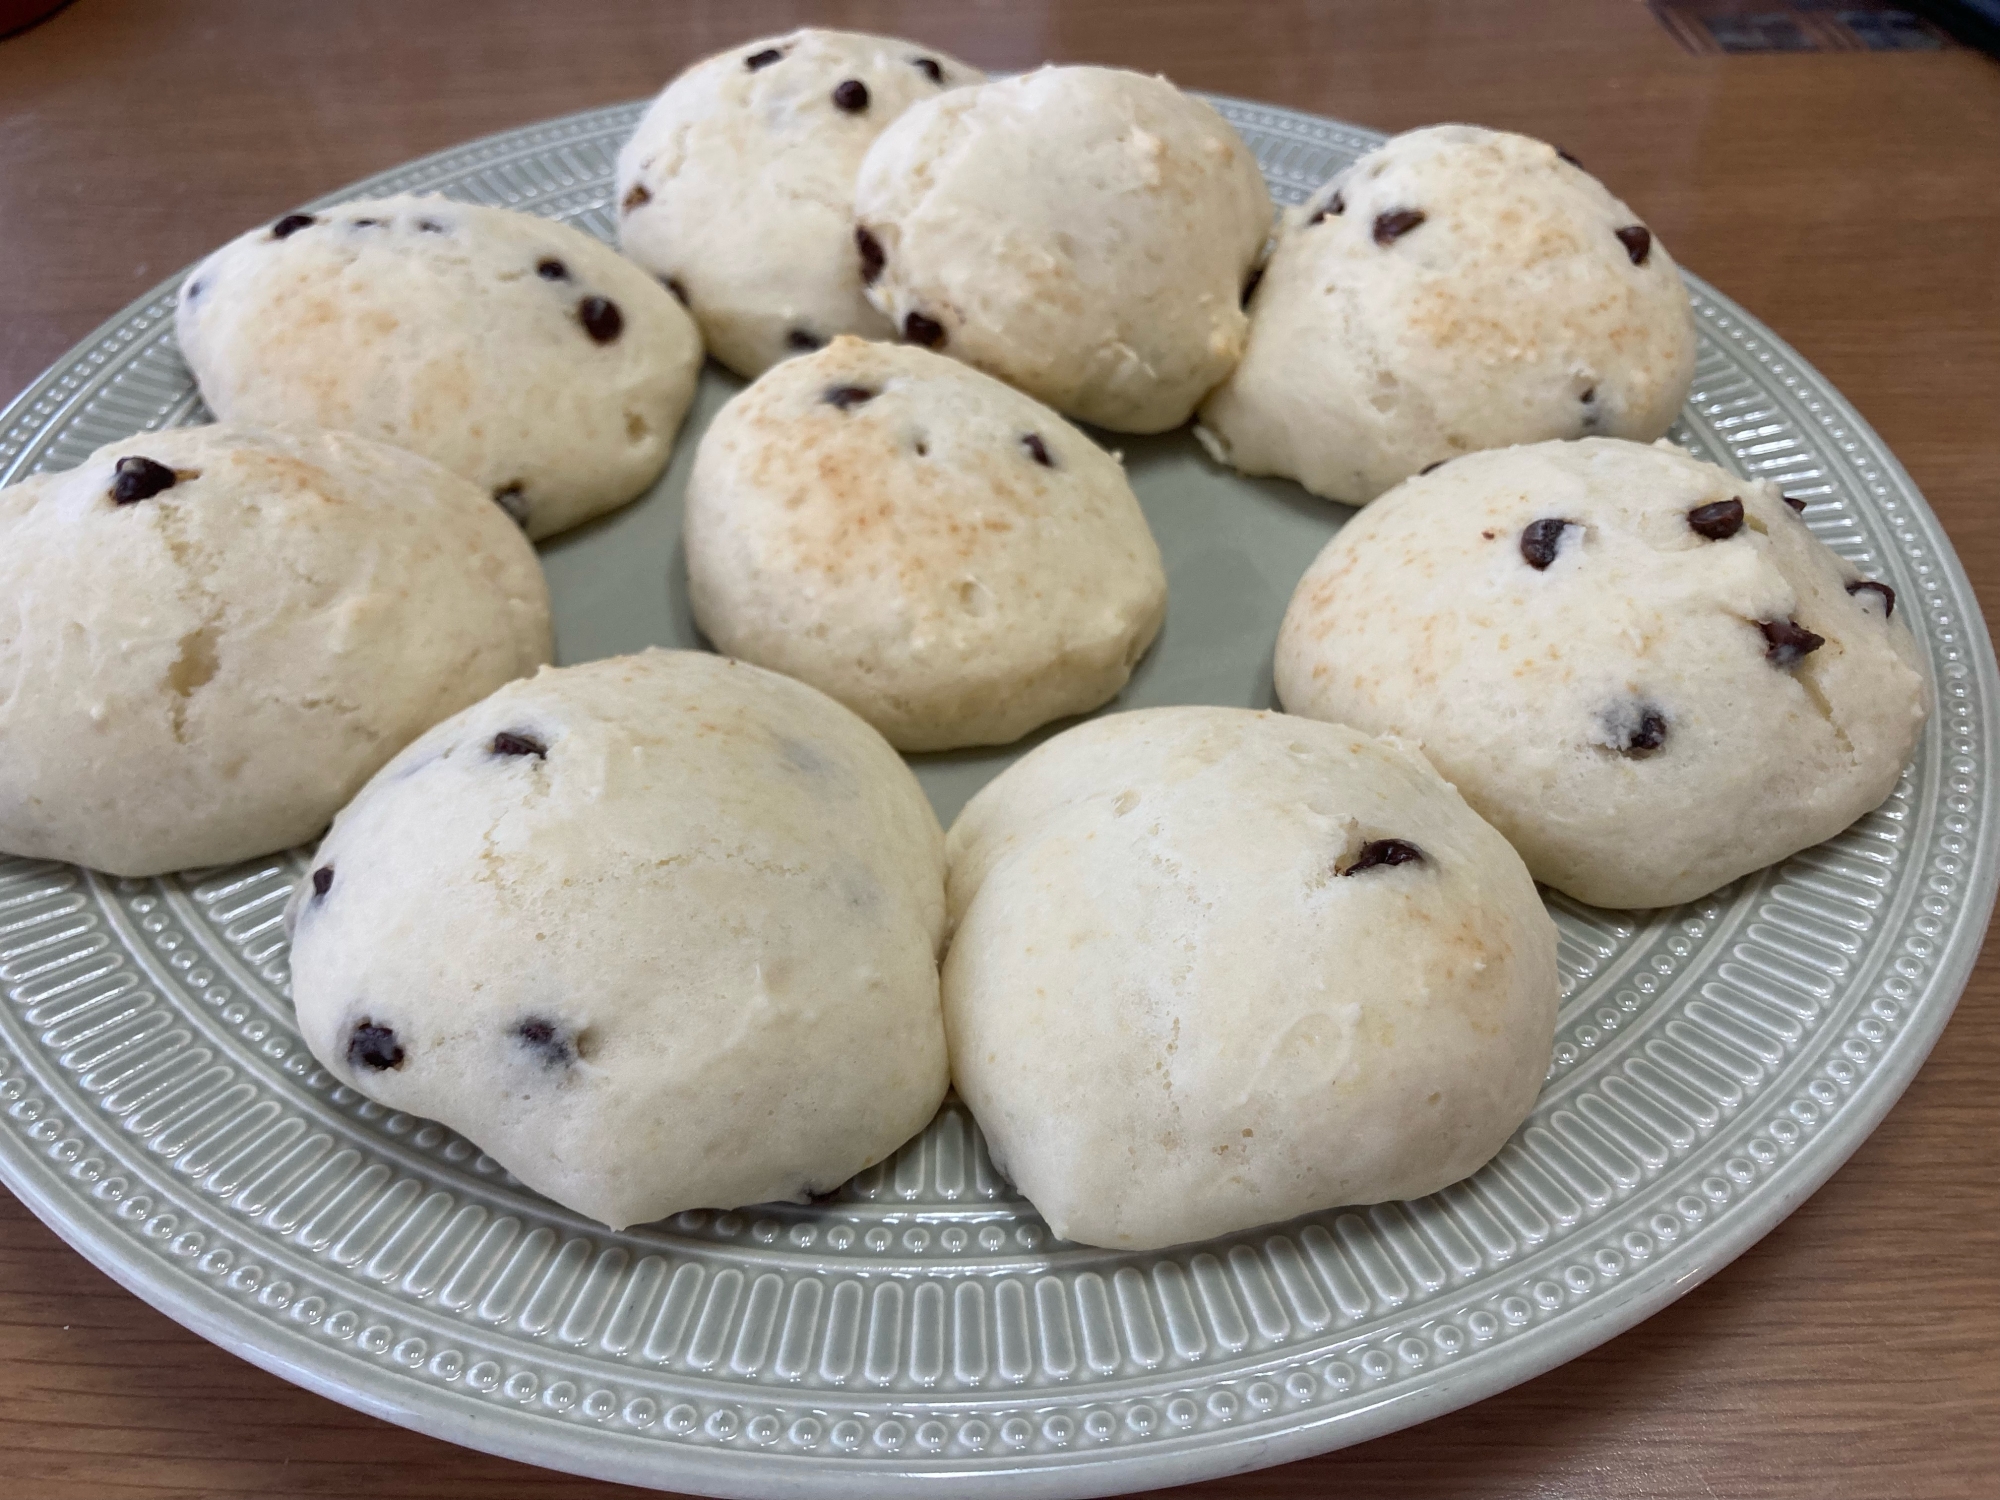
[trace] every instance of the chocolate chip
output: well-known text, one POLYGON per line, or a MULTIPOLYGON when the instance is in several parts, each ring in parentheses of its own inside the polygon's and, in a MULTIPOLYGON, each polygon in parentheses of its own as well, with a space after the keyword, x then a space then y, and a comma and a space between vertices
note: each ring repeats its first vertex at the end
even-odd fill
POLYGON ((529 521, 530 507, 525 497, 523 484, 518 480, 494 489, 493 496, 495 501, 515 523, 525 529, 529 521))
POLYGON ((745 58, 746 69, 753 72, 779 61, 783 55, 780 49, 769 48, 750 55, 745 58))
POLYGON ((945 81, 943 70, 935 59, 928 57, 918 57, 911 60, 913 65, 922 72, 935 84, 942 86, 945 81))
POLYGON ((786 343, 789 348, 801 351, 811 351, 823 347, 825 341, 809 330, 802 328, 793 328, 786 334, 786 343))
POLYGON ((1563 161, 1580 170, 1583 170, 1582 164, 1578 158, 1567 150, 1556 146, 1555 151, 1557 156, 1563 161))
POLYGON ((1656 707, 1642 704, 1637 707, 1636 715, 1629 717, 1622 715, 1615 731, 1618 735, 1618 748, 1622 754, 1635 757, 1656 751, 1663 746, 1668 732, 1668 723, 1664 714, 1656 707))
POLYGON ((1825 643, 1825 638, 1799 625, 1793 620, 1759 622, 1759 627, 1767 641, 1766 658, 1774 665, 1781 668, 1789 668, 1825 643))
POLYGON ((1785 504, 1792 509, 1794 513, 1802 515, 1807 508, 1808 502, 1804 499, 1785 493, 1782 497, 1785 504))
POLYGON ((848 79, 837 85, 832 92, 832 101, 837 108, 847 113, 858 113, 867 109, 870 101, 869 92, 864 83, 855 79, 848 79))
POLYGON ((872 389, 849 385, 829 387, 822 395, 822 401, 842 410, 848 410, 873 399, 878 393, 872 389))
POLYGON ((1364 845, 1352 863, 1339 873, 1343 876, 1350 876, 1378 866, 1391 866, 1414 862, 1425 862, 1425 855, 1418 847, 1405 841, 1394 839, 1374 840, 1364 845))
POLYGON ((673 277, 667 277, 662 279, 664 285, 680 304, 685 307, 689 305, 689 297, 684 285, 677 279, 673 277))
POLYGON ((1625 247, 1632 264, 1636 266, 1644 265, 1649 257, 1652 240, 1651 232, 1643 226, 1634 225, 1616 230, 1616 236, 1625 247))
POLYGON ((1575 523, 1563 518, 1542 518, 1530 523, 1521 533, 1520 548, 1524 560, 1537 571, 1545 570, 1556 559, 1564 530, 1575 523))
POLYGON ((540 1017, 530 1016, 517 1023, 512 1030, 513 1037, 534 1053, 543 1066, 550 1069, 568 1065, 575 1060, 575 1048, 556 1023, 540 1017))
POLYGON ((547 747, 542 741, 524 732, 504 731, 496 734, 491 744, 491 753, 497 756, 532 756, 545 760, 547 747))
POLYGON ((1021 437, 1021 442, 1035 463, 1053 469, 1055 465, 1042 439, 1038 434, 1030 433, 1021 437))
POLYGON ((946 331, 942 324, 920 313, 914 311, 906 315, 903 331, 906 341, 930 348, 936 348, 946 341, 946 331))
POLYGON ((178 480, 174 470, 151 459, 134 456, 120 459, 116 465, 114 478, 109 494, 116 504, 125 505, 148 499, 174 486, 178 480))
POLYGON ((302 229, 318 222, 315 215, 295 213, 284 216, 271 226, 271 234, 274 239, 281 240, 302 229))
POLYGON ((621 201, 621 212, 629 213, 651 201, 652 196, 649 189, 643 184, 636 184, 626 192, 621 201))
POLYGON ((1251 271, 1244 285, 1240 299, 1240 307, 1247 309, 1254 293, 1264 277, 1264 267, 1258 266, 1251 271))
POLYGON ((1690 529, 1709 540, 1722 541, 1734 536, 1742 527, 1746 513, 1739 497, 1698 506, 1688 511, 1686 519, 1690 529))
POLYGON ((1374 221, 1373 238, 1378 245, 1386 247, 1425 222, 1427 216, 1422 210, 1400 209, 1378 215, 1374 221))
POLYGON ((1891 586, 1874 580, 1856 580, 1846 585, 1847 591, 1851 596, 1857 596, 1863 592, 1873 592, 1881 596, 1885 607, 1885 619, 1892 616, 1895 605, 1895 592, 1891 586))
POLYGON ((185 292, 185 299, 191 303, 200 297, 204 289, 203 285, 199 280, 188 283, 185 292))
POLYGON ((313 870, 311 876, 311 883, 315 897, 324 897, 332 887, 334 880, 334 867, 329 864, 313 870))
POLYGON ((346 1051, 348 1061, 351 1067, 382 1071, 400 1068, 406 1056, 392 1029, 364 1019, 352 1030, 346 1051))
POLYGON ((624 325, 622 315, 616 304, 608 298, 593 295, 585 297, 579 302, 577 310, 579 318, 590 337, 598 344, 606 344, 619 338, 624 325))
POLYGON ((416 227, 420 232, 431 233, 446 233, 446 227, 436 220, 425 218, 418 221, 416 227))
POLYGON ((351 220, 351 226, 356 228, 379 227, 384 223, 381 219, 372 217, 362 217, 351 220))
POLYGON ((885 254, 880 244, 866 228, 857 226, 855 233, 855 239, 860 258, 864 284, 871 285, 877 280, 885 264, 885 254))
POLYGON ((1336 190, 1329 202, 1308 219, 1308 225, 1316 224, 1329 217, 1343 216, 1345 209, 1344 199, 1340 191, 1336 190))
POLYGON ((1449 460, 1441 459, 1426 465, 1418 471, 1418 477, 1428 475, 1444 465, 1449 460))
POLYGON ((1593 404, 1596 399, 1596 388, 1593 384, 1580 393, 1579 400, 1584 404, 1593 404))
POLYGON ((554 257, 547 257, 538 261, 536 267, 537 274, 543 279, 553 281, 566 281, 570 279, 570 274, 564 262, 554 257))

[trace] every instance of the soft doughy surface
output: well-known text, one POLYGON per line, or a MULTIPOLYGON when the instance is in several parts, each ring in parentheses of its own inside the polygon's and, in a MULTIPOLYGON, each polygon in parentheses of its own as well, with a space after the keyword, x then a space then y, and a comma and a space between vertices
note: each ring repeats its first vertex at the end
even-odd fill
POLYGON ((920 349, 842 338, 826 350, 776 367, 727 405, 706 430, 686 493, 685 542, 695 620, 720 650, 805 680, 845 703, 906 751, 1009 742, 1051 719, 1096 708, 1120 691, 1163 620, 1167 586, 1158 549, 1118 461, 1049 409, 980 372, 920 349))
POLYGON ((71 471, 40 475, 0 491, 0 823, 0 850, 138 876, 233 861, 292 845, 316 834, 373 772, 421 731, 551 658, 548 593, 531 545, 481 490, 418 456, 341 433, 257 431, 222 424, 145 433, 108 446, 71 471), (169 487, 122 505, 112 498, 119 460, 138 456, 180 476, 169 487))
POLYGON ((387 1106, 430 1116, 465 1134, 532 1188, 615 1229, 683 1210, 806 1197, 887 1156, 931 1119, 948 1085, 935 962, 943 915, 941 831, 914 777, 876 733, 830 699, 790 679, 704 653, 652 651, 539 674, 496 693, 409 746, 342 812, 292 899, 292 985, 304 1039, 333 1074, 387 1106))
POLYGON ((176 315, 178 341, 210 409, 223 419, 263 424, 306 424, 351 431, 421 453, 488 490, 538 539, 630 501, 657 478, 691 398, 703 351, 693 322, 662 286, 611 248, 576 229, 534 215, 428 197, 403 196, 343 205, 294 228, 292 215, 233 240, 198 266, 181 289, 176 315))
POLYGON ((1695 333, 1688 298, 1674 263, 1636 214, 1549 145, 1523 136, 1452 124, 1396 136, 1325 185, 1304 208, 1291 210, 1252 301, 1248 349, 1233 375, 1205 402, 1198 431, 1217 458, 1247 473, 1293 477, 1315 494, 1360 505, 1428 465, 1472 450, 1593 434, 1648 441, 1664 436, 1687 394, 1695 366, 1695 333), (1414 228, 1391 216, 1421 213, 1414 228))
POLYGON ((864 297, 852 215, 854 186, 862 158, 882 129, 907 107, 949 88, 983 81, 985 75, 942 52, 898 39, 831 30, 807 29, 743 44, 689 67, 656 98, 619 154, 616 177, 622 249, 631 259, 680 288, 714 357, 746 378, 843 333, 888 339, 892 328, 864 297))
POLYGON ((979 1121, 995 1159, 1064 1239, 1136 1250, 1197 1240, 1325 1208, 1424 1195, 1476 1171, 1533 1107, 1548 1065, 1557 1003, 1556 933, 1518 856, 1416 754, 1338 726, 1247 710, 1188 707, 1109 715, 1057 736, 996 779, 967 806, 948 836, 953 934, 944 969, 944 1004, 956 1085, 979 1121), (1373 841, 1413 843, 1422 859, 1349 869, 1373 841))
POLYGON ((904 334, 1002 378, 1070 416, 1119 431, 1157 432, 1179 425, 1240 358, 1248 328, 1240 293, 1271 229, 1272 202, 1251 152, 1217 112, 1158 78, 1098 67, 1045 67, 1033 73, 943 95, 906 111, 870 148, 856 188, 856 219, 886 257, 868 295, 904 334))
POLYGON ((1835 834, 1887 797, 1913 750, 1929 705, 1918 647, 1888 597, 1817 540, 1773 486, 1741 479, 1672 447, 1595 439, 1471 454, 1404 485, 1348 523, 1303 576, 1281 627, 1274 672, 1288 710, 1411 738, 1481 813, 1509 837, 1539 880, 1597 906, 1654 907, 1687 901, 1835 834), (1694 530, 1689 511, 1738 499, 1743 525, 1720 540, 1694 530), (1794 622, 1825 640, 1787 665, 1761 623, 1794 622), (1574 523, 1541 533, 1555 555, 1538 571, 1523 553, 1523 530, 1536 521, 1574 523))

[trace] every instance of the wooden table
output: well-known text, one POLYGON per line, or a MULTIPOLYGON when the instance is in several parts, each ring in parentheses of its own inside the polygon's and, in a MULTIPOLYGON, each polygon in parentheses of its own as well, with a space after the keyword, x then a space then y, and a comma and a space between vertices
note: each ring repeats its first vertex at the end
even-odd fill
MULTIPOLYGON (((1517 129, 1566 145, 1640 211, 1679 259, 1760 314, 1848 394, 1900 455, 1945 523, 1986 603, 2000 603, 2000 67, 1973 53, 1690 56, 1637 0, 1590 3, 1335 4, 1120 0, 1003 4, 566 3, 83 0, 35 30, 0 44, 0 396, 13 392, 120 306, 227 237, 354 178, 491 130, 649 93, 699 55, 810 20, 918 36, 993 70, 1089 60, 1165 72, 1185 85, 1282 103, 1392 130, 1453 118, 1517 129)), ((1774 1233, 1707 1284, 1640 1327, 1543 1378, 1431 1424, 1321 1458, 1188 1490, 1208 1496, 1630 1496, 1992 1497, 2000 1486, 2000 955, 1990 942, 1955 1018, 1905 1099, 1842 1171, 1774 1233)), ((588 1496, 615 1489, 454 1448, 311 1396, 201 1341, 104 1278, 9 1197, 0 1194, 0 1483, 14 1496, 588 1496)))

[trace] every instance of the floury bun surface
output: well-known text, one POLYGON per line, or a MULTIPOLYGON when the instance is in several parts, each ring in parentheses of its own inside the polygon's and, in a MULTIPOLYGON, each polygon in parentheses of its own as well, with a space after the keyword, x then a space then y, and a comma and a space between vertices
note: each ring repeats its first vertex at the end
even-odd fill
POLYGON ((1217 459, 1251 475, 1283 475, 1330 499, 1363 505, 1411 474, 1465 452, 1539 440, 1597 435, 1648 441, 1664 436, 1690 389, 1697 347, 1690 304, 1674 262, 1636 214, 1556 148, 1524 136, 1448 124, 1398 135, 1331 180, 1301 209, 1291 209, 1253 297, 1248 349, 1233 375, 1204 403, 1198 432, 1217 459))
POLYGON ((1052 719, 1093 709, 1117 694, 1160 627, 1167 602, 1161 556, 1119 462, 1047 407, 974 369, 917 348, 842 338, 825 350, 775 367, 718 413, 704 435, 686 492, 685 542, 695 620, 719 649, 802 679, 837 697, 906 751, 1008 742, 1052 719))
POLYGON ((536 539, 557 532, 632 500, 658 477, 690 400, 703 354, 699 334, 683 309, 655 279, 588 234, 534 215, 428 197, 401 196, 286 217, 231 241, 198 266, 181 289, 176 315, 178 341, 209 408, 220 418, 262 424, 308 424, 354 432, 418 452, 481 486, 536 539))
POLYGON ((1914 749, 1930 700, 1919 650, 1890 592, 1827 549, 1772 485, 1744 480, 1672 447, 1591 438, 1473 454, 1405 484, 1346 524, 1307 571, 1288 608, 1276 647, 1275 684, 1288 711, 1408 738, 1517 847, 1537 879, 1592 905, 1640 908, 1685 902, 1834 835, 1887 798, 1914 749))
POLYGON ((1180 425, 1241 356, 1248 327, 1239 298, 1271 229, 1272 201, 1250 150, 1216 111, 1160 78, 1098 67, 1046 67, 1028 74, 942 95, 907 110, 871 146, 857 183, 855 208, 870 298, 906 339, 944 352, 997 376, 1071 417, 1120 431, 1158 432, 1180 425))
POLYGON ((943 919, 942 833, 911 772, 875 731, 827 697, 787 678, 705 653, 652 651, 542 673, 492 695, 409 746, 341 813, 291 902, 293 991, 304 1040, 330 1072, 386 1106, 433 1118, 466 1135, 532 1188, 615 1229, 692 1208, 725 1208, 828 1191, 891 1153, 932 1118, 948 1084, 935 963, 943 919))
POLYGON ((1105 716, 1058 735, 1007 770, 968 804, 947 838, 952 935, 942 986, 955 1081, 1000 1165, 1062 1238, 1125 1250, 1205 1239, 1324 1208, 1426 1195, 1479 1169, 1532 1109, 1549 1063, 1558 994, 1555 928, 1517 854, 1415 753, 1340 726, 1239 709, 1179 707, 1105 716))
POLYGON ((903 109, 985 75, 946 54, 898 39, 838 31, 808 29, 743 44, 688 68, 657 97, 619 154, 616 177, 621 247, 628 256, 678 289, 700 326, 709 351, 740 375, 752 379, 770 365, 847 333, 886 340, 894 330, 864 296, 854 230, 853 201, 856 176, 869 145, 903 109))
POLYGON ((429 726, 551 659, 548 594, 533 548, 481 489, 408 452, 340 433, 259 431, 217 424, 140 434, 101 449, 73 471, 36 476, 0 492, 0 832, 5 853, 77 862, 121 876, 146 876, 262 855, 314 836, 379 766, 429 726))

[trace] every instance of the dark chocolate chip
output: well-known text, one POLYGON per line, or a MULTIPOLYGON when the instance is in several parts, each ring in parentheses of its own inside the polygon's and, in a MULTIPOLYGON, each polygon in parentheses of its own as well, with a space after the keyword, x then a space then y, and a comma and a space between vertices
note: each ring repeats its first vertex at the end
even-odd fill
POLYGON ((664 285, 680 304, 685 307, 689 305, 689 298, 684 286, 677 278, 667 277, 662 279, 664 285))
POLYGON ((1350 876, 1378 866, 1391 866, 1414 862, 1425 862, 1425 855, 1417 846, 1397 838, 1372 841, 1364 845, 1353 862, 1339 873, 1343 876, 1350 876))
POLYGON ((1558 158, 1582 171, 1582 164, 1578 158, 1567 150, 1556 146, 1555 150, 1558 158))
POLYGON ((351 220, 351 227, 359 228, 374 227, 381 227, 384 221, 378 218, 370 217, 362 217, 351 220))
POLYGON ((942 68, 935 59, 928 57, 918 57, 911 60, 913 65, 927 76, 935 84, 942 86, 945 80, 942 68))
POLYGON ((1803 514, 1807 507, 1808 503, 1805 499, 1788 494, 1783 494, 1782 498, 1785 504, 1792 509, 1795 514, 1803 514))
POLYGON ((809 330, 802 328, 792 328, 786 335, 787 346, 792 349, 802 351, 811 351, 823 347, 825 341, 809 330))
POLYGON ((570 279, 569 270, 562 260, 552 257, 545 257, 537 262, 536 269, 538 275, 543 279, 553 281, 566 281, 570 279))
POLYGON ((406 1056, 392 1029, 364 1019, 352 1030, 346 1051, 348 1061, 351 1067, 382 1071, 400 1068, 406 1056))
POLYGON ((1264 267, 1258 266, 1251 271, 1244 285, 1240 299, 1240 307, 1247 309, 1254 294, 1264 275, 1264 267))
POLYGON ((1738 533, 1744 523, 1745 513, 1740 497, 1697 506, 1687 512, 1687 522, 1691 530, 1710 540, 1724 541, 1738 533))
POLYGON ((769 48, 750 55, 745 58, 746 69, 753 72, 779 61, 783 55, 780 49, 769 48))
POLYGON ((420 232, 431 233, 442 233, 446 232, 445 226, 436 220, 425 218, 418 221, 416 227, 420 232))
POLYGON ((942 324, 920 313, 913 311, 906 315, 903 331, 905 339, 909 342, 931 348, 941 346, 946 341, 946 332, 942 324))
POLYGON ((834 88, 831 97, 835 106, 844 112, 857 113, 864 111, 868 108, 870 100, 868 88, 860 80, 849 79, 843 81, 834 88))
POLYGON ((529 521, 530 507, 525 497, 523 485, 519 480, 496 488, 492 497, 515 523, 525 529, 529 521))
POLYGON ((284 216, 271 226, 272 238, 281 240, 302 229, 318 222, 315 215, 295 213, 284 216))
POLYGON ((1591 404, 1595 402, 1597 393, 1596 388, 1593 384, 1580 393, 1579 400, 1585 404, 1591 404))
POLYGON ((1316 224, 1329 217, 1343 216, 1345 209, 1344 199, 1341 192, 1336 190, 1331 199, 1308 220, 1308 225, 1316 224))
POLYGON ((1378 215, 1374 221, 1373 238, 1378 245, 1386 247, 1424 223, 1427 216, 1422 210, 1400 209, 1378 215))
POLYGON ((1642 266, 1648 261, 1652 240, 1651 232, 1643 226, 1635 225, 1615 230, 1616 236, 1625 247, 1632 264, 1642 266))
POLYGON ((856 226, 855 239, 860 258, 864 284, 871 285, 877 280, 885 263, 885 254, 880 244, 866 227, 856 226))
POLYGON ((491 753, 497 756, 532 756, 545 760, 547 747, 541 740, 522 732, 504 731, 496 734, 491 744, 491 753))
POLYGON ((1039 434, 1030 433, 1021 437, 1021 442, 1034 462, 1042 466, 1052 468, 1056 466, 1039 434))
POLYGON ((1874 580, 1856 580, 1847 585, 1847 592, 1852 596, 1857 596, 1863 592, 1873 592, 1881 595, 1885 608, 1885 619, 1893 615, 1895 604, 1895 592, 1891 586, 1874 580))
POLYGON ((1661 711, 1649 705, 1642 705, 1639 709, 1636 721, 1629 722, 1622 732, 1621 752, 1629 756, 1648 754, 1661 748, 1667 736, 1668 728, 1667 720, 1661 711))
POLYGON ((618 306, 608 298, 592 295, 580 300, 577 310, 579 319, 592 340, 599 344, 606 344, 617 339, 622 332, 624 321, 618 306))
POLYGON ((1767 641, 1766 658, 1774 665, 1781 668, 1789 668, 1825 643, 1825 638, 1799 625, 1795 620, 1759 622, 1759 627, 1767 641))
POLYGON ((512 1030, 513 1037, 527 1047, 547 1069, 566 1066, 574 1061, 575 1051, 571 1042, 556 1023, 540 1017, 530 1016, 518 1022, 512 1030))
POLYGON ((625 194, 621 201, 621 212, 629 213, 651 201, 652 196, 649 189, 643 184, 634 184, 625 194))
POLYGON ((313 870, 310 879, 315 897, 324 897, 332 887, 334 880, 334 867, 329 864, 313 870))
POLYGON ((151 459, 135 456, 119 459, 109 494, 116 504, 125 505, 148 499, 174 486, 178 480, 174 470, 151 459))
POLYGON ((1418 478, 1427 475, 1444 465, 1449 460, 1441 459, 1426 465, 1418 471, 1418 478))
POLYGON ((842 410, 847 410, 871 400, 878 394, 875 390, 859 386, 843 385, 828 388, 822 395, 822 401, 842 410))
POLYGON ((1524 561, 1538 571, 1545 570, 1556 558, 1565 529, 1575 523, 1563 518, 1543 518, 1532 522, 1522 530, 1520 548, 1524 561))

